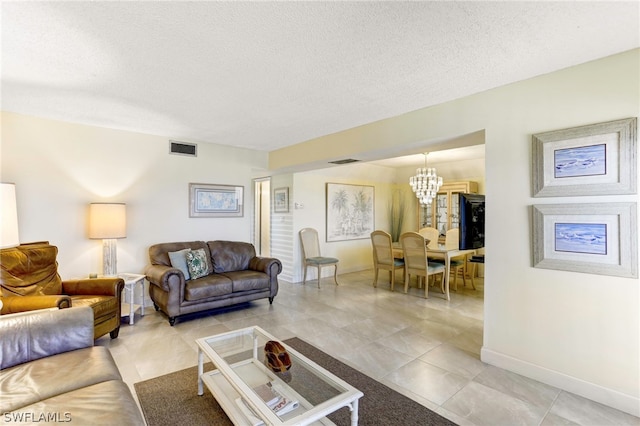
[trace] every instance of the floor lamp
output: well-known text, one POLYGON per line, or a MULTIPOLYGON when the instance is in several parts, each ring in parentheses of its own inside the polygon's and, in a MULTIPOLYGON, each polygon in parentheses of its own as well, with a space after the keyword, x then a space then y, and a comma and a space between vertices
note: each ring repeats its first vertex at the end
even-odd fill
POLYGON ((115 276, 117 273, 117 239, 126 237, 126 205, 122 203, 91 203, 89 207, 89 239, 102 239, 103 245, 103 276, 115 276))

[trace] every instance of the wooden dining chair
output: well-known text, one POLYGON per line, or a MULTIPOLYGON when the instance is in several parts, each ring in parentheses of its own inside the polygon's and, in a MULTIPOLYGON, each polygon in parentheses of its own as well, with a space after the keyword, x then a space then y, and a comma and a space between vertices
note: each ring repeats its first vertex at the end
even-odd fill
POLYGON ((377 288, 378 274, 380 269, 389 271, 390 279, 391 291, 394 291, 395 277, 395 271, 399 269, 403 269, 403 277, 406 281, 404 274, 404 261, 401 259, 395 259, 393 253, 392 242, 392 238, 390 234, 381 230, 377 230, 370 233, 373 248, 374 276, 373 286, 377 288))
POLYGON ((439 240, 439 236, 440 236, 439 232, 436 228, 432 227, 425 227, 420 229, 419 229, 418 233, 424 237, 425 239, 429 240, 427 248, 434 249, 438 248, 439 240))
POLYGON ((417 275, 417 278, 419 287, 423 276, 424 278, 425 298, 428 298, 428 279, 430 275, 442 274, 442 282, 444 282, 445 266, 443 263, 428 261, 427 254, 427 245, 424 237, 416 232, 406 232, 401 235, 400 239, 404 254, 405 272, 405 283, 404 292, 408 293, 408 287, 411 275, 417 275))
MULTIPOLYGON (((462 275, 463 280, 463 284, 466 288, 466 254, 461 256, 455 257, 450 260, 450 272, 454 274, 453 289, 457 291, 457 281, 458 275, 462 275)), ((454 228, 448 230, 445 235, 445 247, 448 249, 459 249, 459 228, 454 228)), ((475 290, 475 286, 473 285, 473 286, 475 290)))
POLYGON ((318 288, 320 288, 321 268, 327 266, 334 266, 334 280, 336 285, 338 285, 337 278, 337 270, 339 259, 331 257, 325 257, 321 255, 317 229, 312 228, 302 228, 299 232, 304 264, 304 273, 303 284, 306 283, 307 271, 308 266, 312 266, 317 268, 317 272, 318 288))

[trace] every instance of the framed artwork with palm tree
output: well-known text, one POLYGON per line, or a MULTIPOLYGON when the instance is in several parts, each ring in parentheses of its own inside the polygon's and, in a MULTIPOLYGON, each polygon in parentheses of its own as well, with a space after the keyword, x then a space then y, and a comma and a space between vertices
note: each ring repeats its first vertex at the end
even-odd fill
POLYGON ((374 186, 331 183, 326 183, 326 241, 331 242, 370 238, 370 234, 374 229, 374 186))

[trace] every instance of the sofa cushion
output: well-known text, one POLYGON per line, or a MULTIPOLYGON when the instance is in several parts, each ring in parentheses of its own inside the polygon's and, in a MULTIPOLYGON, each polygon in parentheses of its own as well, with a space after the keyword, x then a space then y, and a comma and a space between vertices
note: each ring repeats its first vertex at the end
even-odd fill
POLYGON ((233 292, 235 293, 245 291, 249 291, 266 290, 270 288, 269 276, 265 273, 251 270, 247 270, 243 271, 239 271, 227 272, 222 274, 232 280, 233 284, 233 292))
POLYGON ((44 242, 24 244, 14 248, 0 250, 0 282, 2 289, 2 296, 50 295, 61 294, 62 286, 61 278, 57 272, 57 265, 56 256, 58 251, 57 247, 44 242))
POLYGON ((94 314, 94 318, 100 318, 104 316, 111 316, 113 313, 118 311, 118 298, 111 296, 78 295, 72 295, 71 298, 72 307, 77 307, 88 306, 92 308, 94 314))
POLYGON ((214 272, 218 273, 234 271, 240 271, 249 269, 249 263, 256 255, 254 246, 251 243, 230 241, 211 241, 207 243, 209 248, 213 265, 214 272))
POLYGON ((209 274, 209 264, 208 257, 204 249, 199 249, 197 250, 192 250, 186 253, 186 259, 189 272, 191 279, 195 279, 203 277, 209 274))
POLYGON ((190 274, 187 263, 186 254, 192 250, 188 248, 174 252, 169 252, 168 255, 170 259, 171 265, 173 267, 180 270, 183 274, 186 280, 191 279, 190 274))
POLYGON ((215 297, 224 296, 233 293, 233 287, 231 279, 223 275, 217 274, 213 274, 205 277, 186 282, 185 287, 185 300, 190 301, 195 301, 215 297))
MULTIPOLYGON (((0 413, 5 413, 34 403, 38 401, 98 383, 110 380, 120 380, 121 376, 108 349, 101 346, 94 346, 50 356, 14 366, 0 371, 0 413)), ((70 411, 67 407, 64 411, 70 411)))
MULTIPOLYGON (((17 410, 11 413, 4 412, 3 419, 19 418, 20 415, 38 416, 42 414, 58 416, 56 424, 85 425, 120 425, 143 426, 145 423, 129 388, 122 380, 109 380, 48 398, 17 410)), ((41 424, 36 416, 33 424, 41 424)), ((42 424, 49 424, 44 420, 42 424)), ((23 424, 16 421, 15 424, 23 424)))

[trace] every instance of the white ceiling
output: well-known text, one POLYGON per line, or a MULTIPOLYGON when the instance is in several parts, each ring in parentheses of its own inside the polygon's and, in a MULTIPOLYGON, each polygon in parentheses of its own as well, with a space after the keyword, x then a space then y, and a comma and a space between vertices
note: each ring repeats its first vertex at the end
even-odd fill
POLYGON ((162 135, 183 140, 223 144, 268 151, 393 116, 639 47, 639 2, 205 2, 1 2, 2 34, 2 110, 68 121, 162 135))

